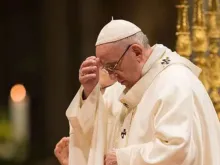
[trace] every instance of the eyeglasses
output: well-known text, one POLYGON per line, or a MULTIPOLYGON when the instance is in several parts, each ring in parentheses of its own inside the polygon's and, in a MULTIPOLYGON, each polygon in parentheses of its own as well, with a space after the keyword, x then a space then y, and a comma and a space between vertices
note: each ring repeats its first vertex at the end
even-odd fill
POLYGON ((108 64, 104 65, 101 69, 102 69, 108 73, 109 74, 113 74, 114 73, 116 68, 122 60, 124 56, 129 49, 132 45, 133 44, 130 45, 126 48, 124 52, 119 59, 114 65, 108 64))

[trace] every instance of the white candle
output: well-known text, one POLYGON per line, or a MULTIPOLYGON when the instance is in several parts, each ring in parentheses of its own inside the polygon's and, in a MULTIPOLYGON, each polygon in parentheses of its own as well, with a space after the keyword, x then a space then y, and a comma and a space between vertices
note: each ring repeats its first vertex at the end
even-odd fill
POLYGON ((12 137, 15 142, 19 142, 28 141, 29 137, 29 98, 27 95, 26 90, 24 86, 20 84, 17 84, 12 87, 10 94, 9 104, 10 112, 10 116, 12 132, 12 137))

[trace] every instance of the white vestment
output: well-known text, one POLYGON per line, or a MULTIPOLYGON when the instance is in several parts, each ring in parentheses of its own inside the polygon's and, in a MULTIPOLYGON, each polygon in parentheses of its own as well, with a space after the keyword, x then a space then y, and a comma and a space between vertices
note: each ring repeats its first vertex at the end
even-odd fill
POLYGON ((88 98, 82 103, 81 99, 83 88, 81 87, 66 112, 70 125, 69 165, 104 165, 104 156, 111 148, 116 148, 116 153, 118 165, 220 165, 220 125, 213 105, 204 87, 198 78, 200 73, 200 69, 186 59, 162 45, 154 45, 152 54, 146 63, 143 68, 142 77, 127 93, 125 87, 117 83, 106 89, 105 94, 101 95, 99 86, 98 84, 88 98))

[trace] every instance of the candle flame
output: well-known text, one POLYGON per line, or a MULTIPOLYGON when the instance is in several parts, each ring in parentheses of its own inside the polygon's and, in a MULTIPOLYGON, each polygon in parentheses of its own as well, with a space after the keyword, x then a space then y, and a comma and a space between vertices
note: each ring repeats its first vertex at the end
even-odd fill
POLYGON ((19 102, 23 100, 24 98, 25 100, 26 95, 26 91, 25 87, 21 84, 17 84, 15 85, 11 88, 10 95, 12 100, 16 102, 19 102))

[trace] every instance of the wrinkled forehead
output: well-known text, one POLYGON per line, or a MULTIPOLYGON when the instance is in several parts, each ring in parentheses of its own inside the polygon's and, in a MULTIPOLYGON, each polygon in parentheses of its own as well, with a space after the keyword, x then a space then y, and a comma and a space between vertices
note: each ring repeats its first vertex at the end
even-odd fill
POLYGON ((99 58, 101 63, 104 64, 117 61, 119 59, 120 55, 121 51, 122 53, 122 48, 117 44, 111 43, 107 43, 109 44, 105 44, 96 46, 96 57, 99 58))

